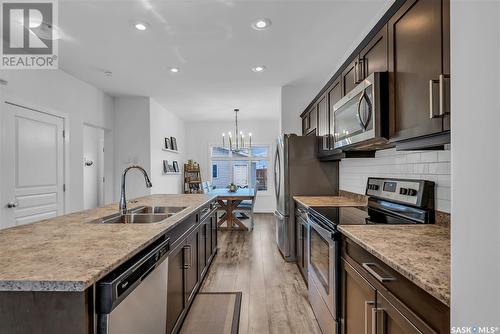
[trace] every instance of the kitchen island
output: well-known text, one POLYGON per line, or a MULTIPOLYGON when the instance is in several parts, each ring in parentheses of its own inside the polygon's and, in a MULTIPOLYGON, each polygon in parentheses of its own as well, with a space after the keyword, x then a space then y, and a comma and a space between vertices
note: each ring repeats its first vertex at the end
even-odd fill
MULTIPOLYGON (((0 333, 30 332, 45 333, 69 332, 76 333, 95 333, 95 283, 148 247, 160 238, 170 238, 170 250, 185 242, 187 234, 195 236, 196 280, 190 292, 191 301, 216 251, 216 231, 215 196, 199 194, 200 195, 153 195, 140 198, 129 202, 129 209, 144 206, 154 207, 165 206, 183 208, 180 212, 158 223, 138 224, 102 223, 102 218, 117 213, 119 205, 113 204, 104 207, 70 214, 27 225, 20 226, 0 231, 0 333), (210 240, 210 247, 204 246, 210 240)), ((173 322, 171 330, 179 324, 180 314, 173 322)))

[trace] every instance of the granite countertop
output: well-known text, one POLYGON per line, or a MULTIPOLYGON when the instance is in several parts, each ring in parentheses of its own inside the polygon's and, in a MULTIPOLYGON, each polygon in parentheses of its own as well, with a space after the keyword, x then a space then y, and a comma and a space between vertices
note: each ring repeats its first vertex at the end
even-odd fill
POLYGON ((405 277, 446 305, 450 306, 450 230, 446 227, 435 225, 344 225, 338 227, 342 233, 405 277))
POLYGON ((365 207, 368 203, 365 201, 361 201, 354 199, 342 196, 294 196, 293 199, 303 206, 308 207, 365 207))
POLYGON ((31 224, 0 230, 0 291, 83 291, 141 250, 202 206, 215 199, 213 195, 154 195, 138 198, 136 202, 128 204, 130 209, 142 205, 188 207, 178 214, 159 223, 145 224, 112 224, 92 223, 92 221, 118 212, 118 204, 112 204, 104 207, 61 216, 31 224))

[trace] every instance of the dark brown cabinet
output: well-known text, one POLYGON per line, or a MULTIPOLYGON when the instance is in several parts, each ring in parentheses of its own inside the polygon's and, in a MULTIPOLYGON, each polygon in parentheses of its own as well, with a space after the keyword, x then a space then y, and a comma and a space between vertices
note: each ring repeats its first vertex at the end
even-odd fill
POLYGON ((390 104, 390 141, 399 141, 419 137, 439 134, 445 130, 443 118, 448 118, 449 102, 449 55, 449 27, 449 0, 408 0, 388 22, 389 46, 390 104))
POLYGON ((341 270, 342 294, 342 303, 341 308, 342 312, 341 323, 344 334, 357 334, 361 333, 372 334, 376 334, 374 327, 374 323, 372 318, 373 310, 376 304, 376 289, 370 284, 348 263, 342 259, 341 270))
POLYGON ((344 96, 352 90, 359 82, 358 80, 356 71, 358 71, 358 61, 357 59, 353 61, 343 70, 341 76, 342 92, 342 96, 344 96))
MULTIPOLYGON (((330 95, 329 91, 334 91, 333 98, 328 95, 329 121, 328 126, 329 135, 333 135, 334 129, 333 105, 373 72, 389 72, 388 124, 383 125, 389 128, 389 139, 400 150, 435 148, 440 147, 450 142, 450 132, 451 128, 450 111, 450 0, 397 0, 391 7, 318 95, 305 112, 301 114, 302 120, 303 135, 315 134, 316 125, 313 114, 318 113, 317 132, 320 136, 324 136, 326 115, 323 111, 322 104, 326 94, 330 95)), ((332 152, 333 143, 322 140, 318 150, 320 158, 336 154, 332 152)))
POLYGON ((307 113, 303 115, 302 122, 302 134, 305 135, 316 135, 317 129, 317 118, 318 120, 317 111, 317 104, 315 104, 307 113))
POLYGON ((178 323, 183 310, 185 306, 184 283, 184 254, 185 244, 181 243, 177 247, 173 249, 169 255, 168 279, 167 298, 168 301, 167 306, 167 333, 172 333, 178 323))
POLYGON ((185 268, 185 282, 186 280, 185 292, 186 298, 188 303, 193 299, 195 294, 197 285, 199 281, 199 241, 199 229, 195 229, 189 236, 186 241, 185 250, 185 258, 184 262, 185 268))
MULTIPOLYGON (((400 311, 385 298, 383 293, 377 291, 377 307, 373 309, 373 316, 376 318, 374 323, 376 327, 376 334, 421 334, 423 331, 418 330, 409 319, 402 315, 400 311)), ((427 333, 434 333, 431 329, 430 331, 424 331, 427 333)))
POLYGON ((296 216, 296 233, 297 237, 296 242, 296 262, 299 269, 306 283, 308 282, 308 261, 309 253, 307 245, 308 235, 308 226, 306 218, 305 210, 300 207, 296 209, 295 218, 296 216))
POLYGON ((321 98, 321 99, 318 104, 318 128, 317 135, 320 136, 325 136, 329 135, 329 119, 328 100, 326 95, 321 98))
MULTIPOLYGON (((201 213, 188 218, 184 224, 180 226, 181 230, 172 235, 170 239, 177 238, 173 242, 174 247, 169 255, 169 259, 167 297, 167 334, 177 333, 188 309, 193 300, 200 285, 205 276, 217 250, 216 212, 214 210, 199 223, 198 217, 202 217, 201 213)), ((206 212, 214 207, 214 202, 199 212, 206 212)))
POLYGON ((360 78, 363 79, 367 77, 371 74, 375 72, 386 72, 388 69, 388 40, 387 25, 385 25, 371 40, 364 48, 361 52, 359 56, 360 67, 360 78))
POLYGON ((409 333, 444 334, 450 332, 450 308, 417 286, 415 284, 348 238, 344 238, 342 243, 341 278, 341 324, 343 334, 358 333, 381 334, 405 334, 409 333))

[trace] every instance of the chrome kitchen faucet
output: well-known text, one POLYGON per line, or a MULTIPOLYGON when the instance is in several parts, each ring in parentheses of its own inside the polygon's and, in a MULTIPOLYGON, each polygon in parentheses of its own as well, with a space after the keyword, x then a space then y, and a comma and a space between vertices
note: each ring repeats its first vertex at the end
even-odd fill
POLYGON ((137 169, 141 171, 143 173, 146 185, 147 188, 151 188, 152 184, 146 171, 141 166, 135 165, 133 165, 128 167, 124 170, 122 175, 121 192, 119 207, 119 212, 123 215, 127 213, 127 207, 125 191, 126 187, 126 175, 130 169, 137 169))

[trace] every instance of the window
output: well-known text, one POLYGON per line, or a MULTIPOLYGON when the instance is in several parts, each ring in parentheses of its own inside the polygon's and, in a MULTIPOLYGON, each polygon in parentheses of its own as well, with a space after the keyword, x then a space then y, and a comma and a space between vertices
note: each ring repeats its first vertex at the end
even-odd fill
POLYGON ((216 165, 212 165, 212 178, 216 179, 217 177, 218 179, 218 166, 216 165))
POLYGON ((249 149, 245 149, 235 152, 219 147, 210 147, 212 171, 212 185, 216 188, 226 188, 231 182, 242 188, 251 188, 256 187, 258 191, 268 191, 268 185, 269 146, 256 146, 249 149))

